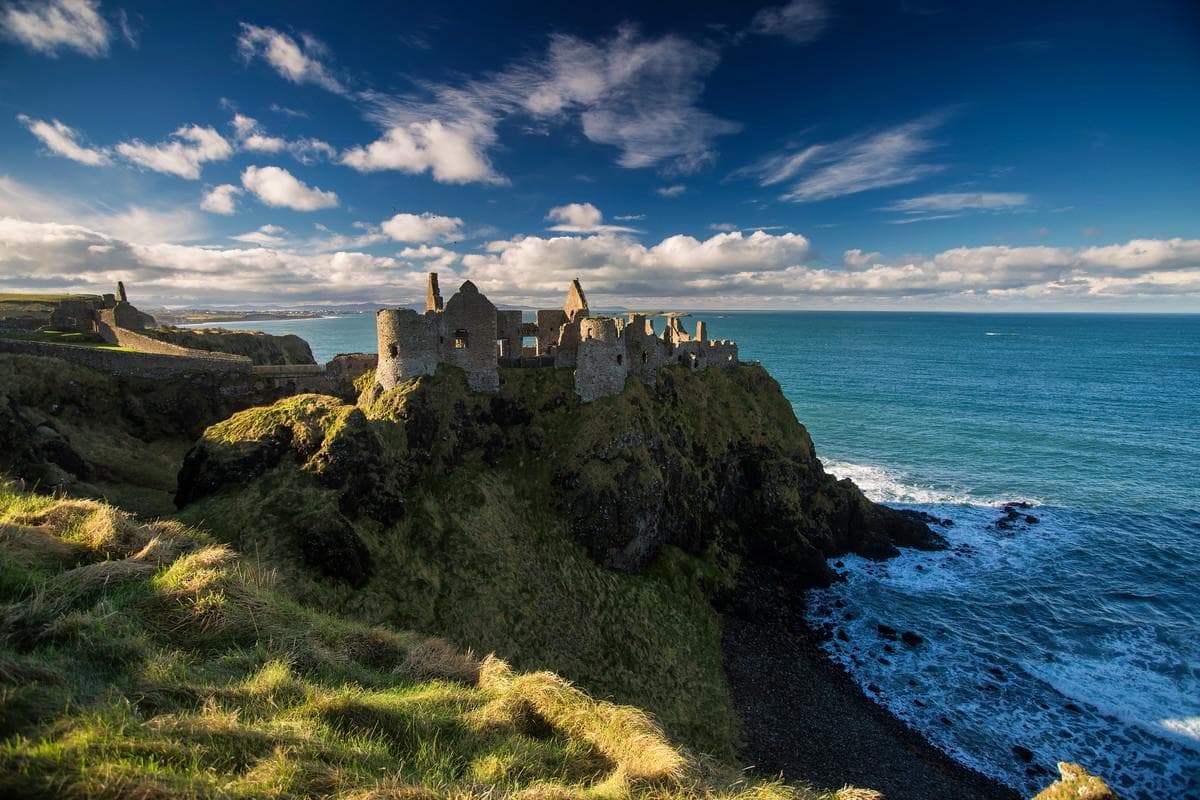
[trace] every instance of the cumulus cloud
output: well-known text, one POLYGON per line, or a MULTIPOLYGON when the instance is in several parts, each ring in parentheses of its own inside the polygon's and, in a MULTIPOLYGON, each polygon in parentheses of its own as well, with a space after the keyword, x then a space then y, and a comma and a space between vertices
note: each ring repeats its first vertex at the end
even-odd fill
POLYGON ((634 297, 691 295, 700 287, 711 287, 746 271, 765 272, 804 262, 810 249, 807 238, 793 233, 775 235, 759 232, 747 236, 736 232, 718 234, 704 241, 686 235, 671 236, 650 248, 625 236, 610 234, 581 237, 522 237, 488 243, 485 254, 465 254, 462 259, 472 280, 482 289, 503 292, 523 291, 553 295, 576 276, 584 280, 590 294, 634 297))
POLYGON ((236 241, 265 246, 270 246, 284 244, 287 240, 280 235, 286 233, 286 229, 272 224, 266 224, 253 231, 228 237, 236 241))
POLYGON ((419 243, 437 241, 449 241, 459 236, 463 222, 462 218, 441 216, 426 212, 421 214, 399 213, 381 224, 382 231, 393 240, 403 242, 419 243))
MULTIPOLYGON (((1145 299, 1200 303, 1200 239, 1142 239, 1089 248, 984 246, 956 248, 927 256, 892 260, 858 250, 848 250, 839 266, 812 265, 809 241, 798 233, 720 233, 705 239, 674 235, 650 246, 609 232, 590 236, 520 237, 490 242, 479 252, 462 255, 433 244, 415 244, 387 258, 343 249, 332 253, 297 252, 273 243, 247 248, 182 245, 127 238, 87 225, 13 218, 10 209, 52 211, 35 198, 21 197, 6 204, 4 190, 13 183, 0 178, 0 287, 7 289, 70 289, 92 292, 120 278, 138 283, 140 292, 161 302, 262 302, 420 299, 425 270, 438 268, 446 286, 468 277, 495 300, 553 303, 570 280, 579 276, 593 299, 681 306, 790 307, 820 299, 831 304, 904 303, 906 307, 952 303, 965 308, 998 303, 1068 303, 1077 309, 1145 299)), ((284 231, 271 227, 252 232, 278 238, 284 231)))
POLYGON ((298 211, 313 211, 337 206, 339 201, 335 192, 322 190, 316 187, 310 187, 286 170, 276 166, 249 166, 242 173, 241 180, 243 187, 266 205, 287 208, 298 211))
POLYGON ((237 41, 239 52, 247 62, 260 57, 286 80, 298 84, 311 83, 339 94, 345 94, 349 91, 326 63, 328 52, 323 44, 311 36, 301 35, 299 42, 291 36, 273 28, 241 23, 241 30, 237 41))
POLYGON ((149 302, 223 304, 254 302, 269 303, 313 301, 330 302, 376 298, 409 301, 422 295, 425 277, 423 265, 410 264, 394 258, 355 252, 300 254, 272 247, 227 248, 156 243, 139 244, 110 236, 82 225, 34 222, 0 217, 0 287, 6 290, 26 290, 32 288, 98 291, 120 279, 137 286, 138 294, 149 302))
POLYGON ((292 140, 270 135, 256 119, 237 113, 231 123, 234 129, 238 145, 244 151, 274 154, 285 150, 301 163, 308 164, 320 159, 330 159, 336 155, 336 150, 326 142, 313 138, 303 138, 292 140))
POLYGON ((17 119, 31 131, 45 146, 51 153, 91 166, 100 166, 112 163, 108 151, 103 148, 92 148, 80 143, 82 135, 76 130, 55 119, 49 121, 33 119, 25 115, 18 115, 17 119))
POLYGON ((603 213, 591 203, 573 203, 555 207, 548 212, 546 219, 558 223, 550 228, 551 231, 571 233, 628 232, 637 232, 633 228, 603 224, 603 213))
POLYGON ((761 9, 753 17, 749 27, 751 33, 782 37, 799 44, 808 43, 819 37, 826 27, 830 17, 829 7, 823 0, 792 0, 785 5, 761 9))
POLYGON ((507 180, 496 173, 483 151, 495 138, 494 131, 480 129, 466 122, 444 123, 436 118, 425 121, 415 121, 390 127, 381 138, 368 145, 350 148, 341 155, 340 162, 361 172, 394 170, 415 174, 430 172, 437 182, 456 184, 477 182, 506 185, 507 180))
POLYGON ((1 11, 0 23, 6 36, 20 42, 35 51, 55 58, 62 49, 70 49, 94 58, 108 55, 111 34, 109 26, 100 13, 98 0, 43 0, 43 2, 23 2, 10 4, 1 11))
POLYGON ((425 262, 426 270, 437 271, 450 268, 460 257, 458 253, 440 246, 421 245, 417 247, 406 247, 397 254, 400 258, 412 261, 425 262))
POLYGON ((236 210, 236 196, 241 194, 243 190, 239 187, 231 184, 222 184, 207 191, 204 195, 201 202, 201 208, 211 213, 226 215, 232 215, 236 210))
POLYGON ((226 160, 233 155, 233 146, 213 128, 194 124, 181 127, 172 133, 170 140, 154 144, 149 144, 137 139, 116 144, 116 152, 132 163, 155 171, 195 180, 200 177, 202 164, 206 162, 226 160))
POLYGON ((848 267, 855 269, 861 269, 873 263, 877 263, 882 260, 882 255, 878 252, 865 252, 860 249, 856 248, 845 251, 843 255, 843 263, 848 267))
POLYGON ((757 162, 735 172, 732 176, 754 178, 764 187, 790 182, 790 188, 781 196, 782 200, 799 203, 811 202, 910 183, 941 170, 943 166, 923 162, 922 158, 937 145, 930 135, 943 121, 945 115, 933 115, 896 126, 874 134, 858 135, 835 142, 795 147, 769 155, 757 162))
POLYGON ((364 92, 362 96, 371 104, 371 116, 386 128, 383 138, 369 145, 345 151, 342 162, 362 171, 392 169, 416 173, 428 171, 441 183, 504 183, 487 155, 498 139, 497 128, 506 118, 531 118, 540 131, 553 124, 573 124, 591 141, 618 149, 617 163, 628 168, 657 167, 670 173, 690 173, 715 159, 715 139, 740 130, 740 125, 711 115, 698 106, 705 79, 720 61, 717 49, 673 35, 647 39, 627 25, 608 38, 595 42, 564 34, 553 35, 544 54, 520 60, 499 72, 459 84, 425 83, 419 93, 401 96, 364 92))

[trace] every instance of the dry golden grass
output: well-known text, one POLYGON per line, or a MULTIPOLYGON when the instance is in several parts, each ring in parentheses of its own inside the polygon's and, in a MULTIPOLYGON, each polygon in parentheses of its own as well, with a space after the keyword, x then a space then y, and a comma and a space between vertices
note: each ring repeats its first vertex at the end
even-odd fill
POLYGON ((501 660, 489 655, 480 668, 479 687, 497 697, 477 713, 475 722, 481 726, 504 724, 528 725, 540 720, 556 731, 588 742, 609 759, 631 780, 680 785, 695 774, 697 765, 669 743, 659 726, 644 712, 636 708, 595 701, 560 677, 548 672, 516 674, 501 660))

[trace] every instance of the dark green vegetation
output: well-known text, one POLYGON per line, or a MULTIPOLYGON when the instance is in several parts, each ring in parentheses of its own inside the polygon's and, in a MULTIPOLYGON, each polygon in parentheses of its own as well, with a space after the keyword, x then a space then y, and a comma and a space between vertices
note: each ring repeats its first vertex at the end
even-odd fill
POLYGON ((250 357, 255 364, 270 365, 314 364, 315 360, 307 342, 296 335, 277 336, 254 331, 225 330, 220 328, 200 329, 160 328, 143 331, 144 335, 186 348, 210 352, 220 352, 250 357))
POLYGON ((76 496, 104 498, 124 508, 144 514, 170 514, 178 469, 184 454, 208 425, 246 407, 273 400, 280 392, 244 384, 244 379, 211 374, 170 381, 119 378, 61 360, 0 353, 0 474, 21 479, 42 491, 64 491, 76 496))
MULTIPOLYGON (((358 406, 318 394, 287 397, 239 394, 215 376, 196 382, 119 379, 52 359, 0 355, 0 473, 70 493, 108 497, 147 516, 163 513, 169 490, 183 507, 175 519, 147 522, 93 501, 57 500, 4 484, 0 499, 0 797, 480 797, 750 800, 827 797, 803 788, 737 781, 738 730, 722 665, 720 612, 750 569, 771 568, 795 590, 829 579, 822 556, 847 550, 885 556, 896 544, 936 544, 924 525, 868 503, 851 484, 826 477, 776 383, 757 366, 704 372, 668 369, 653 389, 633 380, 622 395, 583 406, 574 397, 569 370, 505 370, 499 396, 471 394, 455 369, 380 393, 367 385, 358 406)), ((877 798, 874 793, 848 789, 839 798, 877 798)))
POLYGON ((764 558, 790 566, 797 587, 828 579, 822 552, 890 553, 895 532, 918 544, 934 541, 926 528, 869 503, 851 486, 823 475, 806 433, 772 379, 758 366, 698 373, 669 369, 654 390, 632 380, 622 395, 582 406, 574 397, 569 370, 504 370, 501 393, 494 397, 470 393, 455 369, 404 384, 383 395, 371 389, 357 407, 311 394, 241 413, 210 428, 183 465, 178 496, 185 521, 202 522, 217 536, 270 565, 295 595, 363 620, 438 634, 463 647, 500 654, 520 668, 549 668, 597 694, 652 710, 671 733, 697 750, 728 759, 735 754, 737 731, 722 670, 716 601, 731 588, 742 560, 764 558))

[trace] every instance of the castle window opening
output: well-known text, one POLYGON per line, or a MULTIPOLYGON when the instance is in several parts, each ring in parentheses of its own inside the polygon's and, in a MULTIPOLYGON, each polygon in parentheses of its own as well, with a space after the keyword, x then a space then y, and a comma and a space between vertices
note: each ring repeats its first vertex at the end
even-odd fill
POLYGON ((644 351, 641 354, 641 359, 643 364, 648 363, 649 357, 648 352, 644 351))
POLYGON ((454 334, 454 349, 467 349, 468 347, 469 335, 467 329, 457 329, 454 334))
POLYGON ((621 354, 617 354, 616 357, 616 361, 617 365, 622 365, 623 363, 623 355, 621 354))
POLYGON ((398 353, 398 348, 397 344, 393 342, 389 346, 389 357, 393 358, 397 357, 398 353))

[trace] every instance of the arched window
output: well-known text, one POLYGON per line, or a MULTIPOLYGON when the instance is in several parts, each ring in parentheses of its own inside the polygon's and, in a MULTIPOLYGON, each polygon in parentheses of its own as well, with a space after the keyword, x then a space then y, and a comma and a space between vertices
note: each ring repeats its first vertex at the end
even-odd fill
POLYGON ((398 354, 398 348, 397 344, 393 342, 389 345, 388 350, 390 358, 396 358, 398 354))
POLYGON ((468 331, 465 329, 457 329, 454 334, 454 349, 468 349, 469 338, 468 331))

